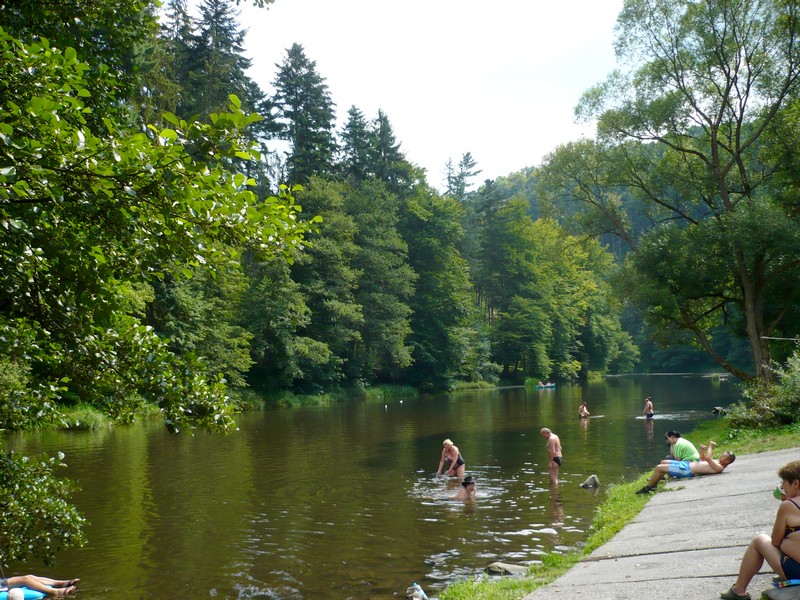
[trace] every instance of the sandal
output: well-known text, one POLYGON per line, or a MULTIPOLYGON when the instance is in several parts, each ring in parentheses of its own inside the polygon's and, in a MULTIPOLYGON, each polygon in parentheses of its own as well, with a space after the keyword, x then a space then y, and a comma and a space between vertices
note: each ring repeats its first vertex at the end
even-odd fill
POLYGON ((719 595, 722 600, 751 600, 751 597, 749 593, 739 594, 734 591, 734 586, 732 585, 729 590, 719 595))

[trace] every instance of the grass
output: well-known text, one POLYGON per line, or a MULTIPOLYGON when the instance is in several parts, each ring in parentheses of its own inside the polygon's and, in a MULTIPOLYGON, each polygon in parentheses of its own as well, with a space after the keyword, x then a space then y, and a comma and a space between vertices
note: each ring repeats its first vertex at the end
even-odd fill
MULTIPOLYGON (((637 495, 633 493, 646 482, 649 473, 644 473, 635 481, 613 485, 608 491, 605 499, 596 510, 586 544, 564 554, 549 554, 538 564, 532 566, 527 577, 490 578, 486 576, 474 581, 463 581, 452 584, 439 596, 440 600, 518 600, 538 588, 550 583, 565 573, 579 561, 607 542, 637 516, 649 499, 649 495, 637 495)), ((763 430, 736 430, 729 427, 727 419, 720 418, 702 423, 691 432, 691 438, 697 444, 713 439, 718 444, 717 457, 723 450, 730 450, 737 454, 749 454, 800 446, 800 423, 763 430)))
POLYGON ((72 407, 62 410, 60 419, 64 428, 68 429, 92 431, 97 431, 104 428, 110 427, 113 423, 112 419, 103 412, 88 404, 79 404, 72 407))

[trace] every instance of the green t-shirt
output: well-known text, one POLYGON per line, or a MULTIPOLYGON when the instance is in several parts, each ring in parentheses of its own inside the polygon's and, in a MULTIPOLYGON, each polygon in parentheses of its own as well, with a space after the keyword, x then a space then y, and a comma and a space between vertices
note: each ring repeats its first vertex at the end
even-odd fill
POLYGON ((699 452, 693 444, 684 438, 678 438, 673 447, 673 455, 677 460, 692 461, 699 461, 699 452))

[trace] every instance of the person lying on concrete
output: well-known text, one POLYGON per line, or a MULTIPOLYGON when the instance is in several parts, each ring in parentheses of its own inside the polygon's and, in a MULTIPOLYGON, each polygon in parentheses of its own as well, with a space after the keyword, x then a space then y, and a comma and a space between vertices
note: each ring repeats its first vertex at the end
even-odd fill
POLYGON ((746 590, 751 580, 759 572, 765 559, 778 576, 784 579, 800 579, 800 502, 800 460, 795 460, 784 465, 778 472, 781 479, 784 498, 778 509, 771 536, 760 534, 753 538, 742 559, 736 582, 725 592, 719 596, 724 600, 750 600, 750 595, 746 590))
POLYGON ((721 473, 728 466, 735 461, 735 454, 729 451, 723 452, 719 460, 713 459, 713 449, 716 445, 715 441, 710 441, 708 447, 701 445, 702 455, 700 461, 678 460, 663 460, 654 470, 647 484, 636 492, 636 494, 643 494, 656 491, 658 483, 666 475, 677 478, 687 478, 699 475, 709 475, 721 473))

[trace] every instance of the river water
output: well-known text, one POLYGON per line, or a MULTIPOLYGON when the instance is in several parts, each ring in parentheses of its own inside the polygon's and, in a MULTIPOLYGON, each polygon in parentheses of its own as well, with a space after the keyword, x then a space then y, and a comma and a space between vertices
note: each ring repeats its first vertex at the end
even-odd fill
POLYGON ((29 454, 65 452, 68 468, 63 471, 81 487, 73 501, 87 517, 88 546, 61 552, 56 566, 10 565, 5 573, 36 572, 64 578, 81 577, 80 600, 200 598, 340 599, 399 598, 414 580, 433 596, 453 580, 478 576, 494 560, 528 565, 550 552, 563 552, 586 539, 594 510, 604 496, 604 487, 650 470, 668 452, 663 433, 673 428, 685 432, 700 420, 712 418, 711 409, 740 399, 734 382, 704 376, 618 376, 599 383, 563 385, 547 390, 509 388, 367 402, 353 401, 326 407, 279 409, 242 415, 238 421, 240 430, 226 436, 203 433, 172 435, 159 422, 97 432, 49 432, 7 436, 6 447, 29 454), (463 453, 468 473, 477 478, 478 501, 467 504, 449 499, 459 488, 458 480, 434 478, 444 438, 451 438, 463 453), (547 426, 560 436, 565 456, 558 488, 550 489, 544 440, 537 432, 547 426), (640 417, 645 395, 653 396, 657 419, 649 422, 640 417), (586 490, 578 486, 592 473, 602 482, 600 490, 586 490), (585 399, 593 418, 579 421, 576 410, 585 399))

